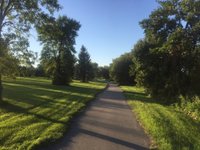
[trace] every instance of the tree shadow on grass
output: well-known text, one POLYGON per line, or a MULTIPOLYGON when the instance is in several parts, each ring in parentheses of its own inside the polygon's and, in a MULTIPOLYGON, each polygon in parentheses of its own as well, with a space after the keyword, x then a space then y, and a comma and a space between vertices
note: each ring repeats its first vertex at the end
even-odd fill
POLYGON ((50 118, 52 117, 47 117, 44 115, 42 115, 31 112, 27 109, 25 109, 21 107, 17 106, 7 102, 3 102, 3 108, 0 108, 6 110, 8 112, 13 112, 17 114, 20 114, 31 115, 39 119, 45 120, 49 122, 55 123, 59 123, 63 124, 67 123, 65 121, 61 121, 54 119, 50 118))
POLYGON ((84 87, 80 85, 81 86, 75 86, 71 85, 67 86, 63 85, 53 85, 48 82, 40 81, 41 80, 37 81, 31 81, 27 80, 29 81, 22 80, 24 81, 19 80, 16 80, 12 81, 3 81, 5 85, 6 84, 12 84, 12 86, 23 86, 29 88, 40 88, 44 90, 46 89, 48 92, 48 90, 51 91, 58 90, 63 92, 70 91, 76 92, 85 91, 87 94, 87 90, 89 94, 91 92, 89 91, 97 90, 94 88, 92 88, 88 86, 84 86, 84 87))
POLYGON ((36 86, 31 85, 15 84, 6 84, 5 82, 4 98, 4 102, 0 105, 0 109, 5 111, 6 112, 13 112, 17 114, 23 114, 32 115, 39 119, 41 119, 54 123, 60 123, 64 124, 68 122, 64 121, 60 121, 60 120, 63 116, 61 115, 67 115, 68 113, 72 113, 76 111, 79 107, 83 106, 88 100, 92 98, 93 94, 94 94, 101 90, 99 90, 92 88, 91 89, 83 87, 77 87, 69 86, 71 87, 63 86, 53 86, 49 85, 43 86, 46 88, 41 89, 41 85, 35 84, 36 86), (49 109, 48 114, 46 113, 36 111, 38 110, 42 110, 45 109, 49 109), (60 114, 60 118, 58 117, 55 120, 55 116, 58 116, 60 114), (75 107, 76 104, 78 108, 73 108, 75 107))
MULTIPOLYGON (((44 132, 49 129, 52 127, 58 128, 58 130, 55 130, 56 134, 63 134, 63 131, 65 131, 69 124, 72 117, 77 114, 77 112, 81 110, 85 107, 85 103, 92 99, 95 94, 103 89, 92 88, 91 84, 76 84, 72 84, 72 86, 58 86, 52 85, 48 82, 32 81, 21 81, 17 80, 15 81, 4 81, 4 91, 3 95, 4 99, 3 103, 0 105, 1 125, 2 129, 6 132, 7 131, 13 130, 13 132, 7 135, 2 134, 1 138, 0 143, 6 142, 11 136, 15 136, 19 132, 24 129, 26 130, 30 126, 41 123, 41 126, 44 127, 44 132)), ((50 141, 56 139, 56 137, 51 137, 50 141)), ((43 133, 43 131, 39 131, 38 136, 43 133)), ((53 135, 51 132, 49 136, 53 135)), ((31 134, 27 133, 25 134, 29 135, 31 134)), ((22 142, 26 142, 26 138, 25 140, 22 142)))
POLYGON ((5 99, 9 99, 18 102, 22 102, 27 103, 31 105, 36 105, 41 104, 41 102, 55 101, 59 102, 60 101, 58 100, 63 98, 67 100, 65 101, 72 101, 81 100, 85 100, 83 99, 89 96, 91 96, 101 90, 89 88, 91 89, 89 89, 84 87, 77 87, 69 86, 71 87, 65 86, 50 86, 45 88, 41 88, 41 86, 33 87, 34 86, 22 85, 17 84, 13 85, 5 84, 4 97, 5 99), (15 100, 12 99, 14 98, 15 100))

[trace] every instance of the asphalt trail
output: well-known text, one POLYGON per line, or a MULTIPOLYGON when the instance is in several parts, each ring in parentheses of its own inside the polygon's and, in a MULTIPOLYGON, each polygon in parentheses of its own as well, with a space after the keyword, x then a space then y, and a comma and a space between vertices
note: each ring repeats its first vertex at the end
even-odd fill
POLYGON ((145 134, 143 130, 138 123, 133 113, 130 109, 120 88, 114 84, 110 84, 108 88, 97 97, 91 104, 88 109, 85 110, 80 116, 73 120, 71 127, 69 131, 64 138, 54 145, 50 145, 50 146, 43 149, 56 150, 135 150, 133 149, 140 150, 145 150, 149 149, 149 138, 145 134))

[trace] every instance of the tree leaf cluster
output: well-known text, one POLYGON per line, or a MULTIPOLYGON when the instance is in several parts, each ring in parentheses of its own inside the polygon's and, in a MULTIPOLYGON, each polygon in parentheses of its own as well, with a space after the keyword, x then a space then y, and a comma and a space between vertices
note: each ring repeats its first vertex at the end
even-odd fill
POLYGON ((133 85, 134 83, 134 75, 131 74, 130 69, 131 71, 131 66, 133 66, 132 58, 133 58, 131 54, 132 53, 126 53, 117 58, 113 60, 112 64, 110 66, 110 75, 112 79, 121 85, 133 85))
POLYGON ((192 97, 200 94, 200 75, 199 77, 200 69, 200 1, 194 0, 166 0, 164 1, 159 1, 160 6, 150 14, 149 18, 142 20, 140 24, 144 30, 145 34, 145 38, 137 43, 133 49, 134 61, 136 68, 136 76, 137 82, 145 87, 146 89, 152 96, 164 99, 168 102, 173 102, 181 95, 186 98, 192 97))

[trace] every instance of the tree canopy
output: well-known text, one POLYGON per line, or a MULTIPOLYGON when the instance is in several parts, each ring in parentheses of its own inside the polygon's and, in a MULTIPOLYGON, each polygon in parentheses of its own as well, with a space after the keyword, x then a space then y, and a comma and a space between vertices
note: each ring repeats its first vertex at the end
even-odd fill
POLYGON ((36 24, 40 24, 43 20, 43 18, 47 17, 48 15, 53 13, 54 11, 59 9, 60 7, 57 1, 58 0, 33 0, 35 1, 29 0, 1 0, 0 3, 0 63, 0 98, 2 101, 2 88, 3 90, 2 83, 2 75, 13 75, 14 71, 18 70, 17 69, 17 64, 25 64, 30 62, 30 57, 32 56, 32 52, 28 49, 29 45, 28 39, 29 35, 28 32, 32 26, 36 24), (44 11, 45 8, 48 11, 44 11))
POLYGON ((110 67, 110 74, 113 79, 118 83, 121 85, 130 85, 134 84, 134 75, 133 77, 130 73, 130 69, 133 64, 132 60, 132 56, 131 53, 126 53, 117 58, 113 60, 113 61, 110 67))
POLYGON ((140 23, 145 32, 145 39, 138 42, 133 49, 137 66, 138 75, 137 79, 144 85, 149 93, 154 96, 159 97, 164 97, 169 100, 169 99, 174 100, 180 95, 185 97, 193 95, 199 94, 199 90, 200 76, 198 76, 200 69, 200 10, 200 1, 192 0, 166 0, 164 1, 159 1, 160 7, 152 12, 148 19, 144 19, 140 23))
POLYGON ((70 82, 72 78, 74 69, 75 58, 74 53, 76 52, 74 46, 75 42, 75 38, 78 34, 77 33, 80 27, 80 24, 76 21, 65 16, 61 16, 57 19, 53 18, 49 18, 46 22, 36 28, 39 34, 39 39, 43 44, 43 48, 41 56, 41 62, 45 67, 47 72, 50 72, 53 76, 52 84, 63 85, 68 85, 70 82))

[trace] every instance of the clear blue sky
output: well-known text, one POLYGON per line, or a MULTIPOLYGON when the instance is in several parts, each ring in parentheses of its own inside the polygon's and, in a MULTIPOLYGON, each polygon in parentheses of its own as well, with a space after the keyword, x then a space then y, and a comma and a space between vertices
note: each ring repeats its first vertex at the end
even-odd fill
MULTIPOLYGON (((111 60, 115 58, 126 52, 130 51, 135 43, 140 39, 144 37, 143 31, 139 25, 139 22, 143 19, 148 17, 152 10, 158 7, 156 0, 59 0, 59 2, 63 8, 60 12, 56 13, 56 15, 65 15, 78 21, 81 23, 81 27, 78 33, 79 35, 76 39, 76 45, 75 45, 77 53, 79 53, 81 45, 85 45, 90 55, 93 62, 97 62, 101 66, 108 65, 113 61, 111 60)), ((33 51, 40 53, 42 48, 37 41, 37 34, 34 32, 32 32, 30 47, 33 51)))

